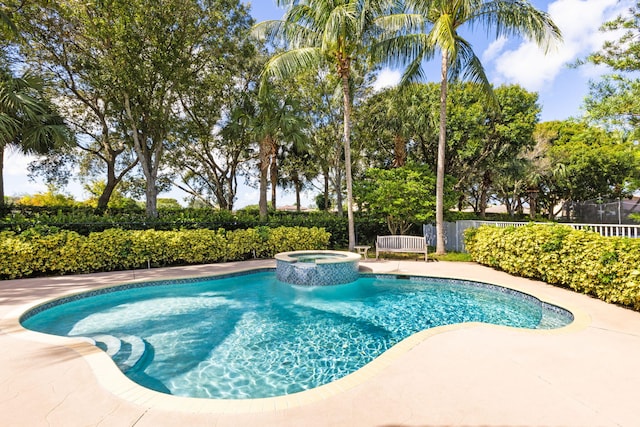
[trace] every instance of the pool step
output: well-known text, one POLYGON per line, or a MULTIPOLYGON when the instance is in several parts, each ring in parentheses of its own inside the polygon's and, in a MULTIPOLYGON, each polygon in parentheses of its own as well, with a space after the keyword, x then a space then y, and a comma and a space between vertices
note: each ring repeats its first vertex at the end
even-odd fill
POLYGON ((100 334, 91 337, 99 347, 103 349, 114 361, 121 371, 126 372, 133 368, 144 358, 147 348, 146 342, 140 337, 132 335, 122 335, 116 336, 104 334, 100 334))
POLYGON ((105 352, 112 358, 120 351, 122 342, 121 340, 112 335, 102 334, 91 337, 100 348, 104 347, 105 352), (103 344, 101 347, 99 343, 103 344))

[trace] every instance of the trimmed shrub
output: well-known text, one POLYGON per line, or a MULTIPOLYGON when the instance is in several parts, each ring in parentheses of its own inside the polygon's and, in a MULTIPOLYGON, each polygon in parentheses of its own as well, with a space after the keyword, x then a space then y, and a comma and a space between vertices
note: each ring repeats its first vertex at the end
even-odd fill
POLYGON ((567 287, 577 291, 595 296, 605 301, 628 306, 640 311, 640 239, 613 237, 603 237, 591 231, 577 230, 561 225, 528 225, 523 227, 515 227, 502 228, 487 226, 468 230, 465 235, 465 246, 474 261, 517 275, 542 280, 550 284, 567 287))
MULTIPOLYGON (((271 211, 266 220, 260 220, 258 210, 246 209, 234 212, 204 208, 159 209, 159 218, 148 218, 143 209, 125 209, 109 208, 104 213, 96 214, 92 208, 69 207, 4 206, 0 210, 0 230, 22 233, 35 227, 44 228, 58 228, 74 231, 83 236, 112 229, 133 230, 144 230, 148 229, 163 230, 207 229, 214 230, 242 230, 267 227, 271 228, 284 227, 321 227, 330 233, 329 248, 343 248, 348 246, 347 219, 334 213, 322 212, 289 212, 271 211)), ((355 223, 357 241, 361 244, 373 244, 377 235, 388 235, 386 221, 378 217, 373 217, 363 212, 356 212, 355 223)), ((415 224, 411 232, 421 233, 421 224, 415 224)))
POLYGON ((327 249, 331 235, 321 228, 287 227, 274 228, 260 227, 255 229, 228 231, 223 230, 195 229, 171 231, 153 230, 131 230, 109 229, 84 236, 72 231, 49 229, 30 229, 20 234, 12 232, 0 232, 0 279, 10 279, 41 275, 69 274, 119 270, 156 266, 194 264, 271 257, 277 252, 310 249, 327 249))

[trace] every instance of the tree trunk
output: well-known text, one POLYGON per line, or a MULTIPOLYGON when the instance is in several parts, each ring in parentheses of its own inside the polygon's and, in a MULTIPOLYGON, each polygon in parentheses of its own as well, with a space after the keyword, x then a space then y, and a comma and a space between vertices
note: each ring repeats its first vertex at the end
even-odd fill
POLYGON ((344 216, 343 204, 342 185, 342 175, 339 167, 336 167, 335 189, 336 193, 336 204, 337 212, 340 217, 344 216))
POLYGON ((407 155, 405 138, 400 135, 396 135, 394 138, 394 156, 393 167, 395 168, 404 166, 406 163, 407 155))
POLYGON ((491 184, 491 175, 489 171, 485 171, 483 175, 480 191, 479 214, 482 219, 486 218, 486 210, 488 203, 488 191, 491 184))
POLYGON ((278 176, 277 153, 277 148, 273 140, 270 149, 271 150, 270 157, 270 171, 271 193, 271 199, 272 209, 276 211, 276 200, 277 186, 278 176))
POLYGON ((107 158, 105 157, 107 168, 107 178, 104 190, 103 191, 98 200, 97 205, 95 212, 98 214, 104 213, 108 207, 108 204, 112 195, 112 194, 120 180, 116 177, 115 166, 115 157, 107 158))
POLYGON ((260 178, 259 191, 259 213, 261 221, 267 219, 267 188, 269 161, 269 147, 271 146, 269 135, 260 142, 259 159, 260 178))
POLYGON ((446 128, 446 113, 447 85, 448 53, 444 49, 442 54, 441 73, 440 110, 439 137, 437 159, 436 184, 436 254, 441 255, 446 253, 444 237, 444 188, 445 170, 446 128))
POLYGON ((294 184, 296 193, 296 210, 297 212, 301 212, 301 197, 302 183, 298 176, 296 176, 294 180, 294 184))
POLYGON ((329 172, 327 169, 324 173, 324 198, 325 212, 328 212, 329 210, 329 172))
POLYGON ((112 194, 116 187, 117 183, 115 180, 108 176, 107 181, 105 187, 98 200, 96 210, 95 208, 95 213, 101 215, 105 212, 108 207, 109 202, 112 194))
POLYGON ((532 220, 536 218, 538 206, 537 205, 538 190, 536 189, 529 189, 529 216, 532 220))
POLYGON ((148 217, 154 218, 158 218, 157 205, 157 195, 158 191, 155 182, 156 182, 155 178, 146 177, 146 191, 145 189, 146 197, 146 213, 148 217))
POLYGON ((350 137, 351 125, 350 121, 351 115, 351 105, 349 91, 349 79, 347 74, 343 74, 342 78, 344 105, 344 133, 345 175, 347 191, 347 206, 349 243, 348 250, 353 252, 355 245, 355 229, 353 209, 352 186, 351 156, 350 147, 350 137))
POLYGON ((157 205, 157 189, 156 182, 159 165, 163 150, 162 141, 155 141, 151 149, 147 145, 147 135, 143 134, 141 138, 135 121, 131 111, 129 97, 125 93, 125 109, 131 124, 131 131, 134 143, 134 150, 137 155, 145 177, 146 185, 145 193, 146 203, 146 213, 147 217, 154 218, 158 218, 157 205))

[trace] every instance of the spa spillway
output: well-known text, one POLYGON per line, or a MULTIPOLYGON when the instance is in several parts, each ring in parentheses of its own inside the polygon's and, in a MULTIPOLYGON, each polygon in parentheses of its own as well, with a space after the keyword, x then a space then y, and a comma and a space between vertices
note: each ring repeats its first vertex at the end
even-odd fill
POLYGON ((306 251, 283 252, 276 255, 276 275, 278 280, 291 284, 305 286, 324 286, 350 283, 358 279, 358 274, 360 255, 350 252, 322 250, 310 250, 306 251))

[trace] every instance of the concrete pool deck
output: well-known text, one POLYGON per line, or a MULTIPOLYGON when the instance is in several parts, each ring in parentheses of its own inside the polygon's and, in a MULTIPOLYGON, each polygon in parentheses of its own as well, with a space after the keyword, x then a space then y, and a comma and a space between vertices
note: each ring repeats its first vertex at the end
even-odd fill
POLYGON ((272 399, 229 401, 180 398, 150 391, 133 383, 120 373, 107 355, 90 344, 68 338, 48 336, 23 329, 17 319, 28 308, 52 298, 109 285, 136 281, 213 275, 238 270, 276 266, 271 260, 56 277, 0 281, 0 426, 383 426, 387 427, 448 426, 577 426, 640 426, 640 313, 632 311, 540 282, 515 277, 472 263, 392 261, 362 261, 360 266, 378 273, 401 273, 476 280, 510 287, 572 310, 577 320, 565 328, 547 331, 532 331, 475 323, 431 329, 410 337, 358 372, 318 389, 272 399))

